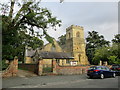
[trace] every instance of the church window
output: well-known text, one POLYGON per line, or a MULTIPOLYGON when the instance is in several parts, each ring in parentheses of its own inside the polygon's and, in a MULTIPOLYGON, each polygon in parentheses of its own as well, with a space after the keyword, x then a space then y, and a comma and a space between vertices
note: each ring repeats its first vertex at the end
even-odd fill
POLYGON ((77 32, 76 35, 76 37, 80 37, 80 32, 77 32))
POLYGON ((70 63, 70 60, 68 59, 66 59, 66 63, 70 63))

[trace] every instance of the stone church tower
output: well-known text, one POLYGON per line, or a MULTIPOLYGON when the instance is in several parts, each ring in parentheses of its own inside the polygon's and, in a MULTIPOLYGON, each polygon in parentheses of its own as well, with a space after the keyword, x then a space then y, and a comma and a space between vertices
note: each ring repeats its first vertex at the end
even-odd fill
POLYGON ((71 25, 71 26, 66 29, 66 52, 70 53, 72 57, 73 55, 74 59, 74 60, 78 62, 78 64, 87 65, 89 64, 86 54, 85 49, 85 44, 84 35, 84 31, 83 27, 71 25))

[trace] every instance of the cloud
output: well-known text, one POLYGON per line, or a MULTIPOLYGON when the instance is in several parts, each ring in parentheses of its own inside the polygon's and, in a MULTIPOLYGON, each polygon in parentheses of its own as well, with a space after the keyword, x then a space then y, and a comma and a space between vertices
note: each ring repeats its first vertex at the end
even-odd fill
POLYGON ((118 3, 112 2, 80 2, 75 3, 77 2, 69 3, 71 2, 67 2, 65 3, 61 3, 63 4, 57 3, 44 3, 43 7, 44 6, 48 8, 49 9, 50 9, 54 16, 57 16, 57 18, 62 20, 62 27, 57 29, 56 33, 55 31, 48 31, 50 35, 54 36, 56 38, 60 36, 66 32, 65 29, 71 25, 73 24, 76 25, 83 26, 85 30, 84 29, 85 37, 87 37, 87 32, 90 31, 95 30, 105 37, 106 40, 111 40, 114 36, 114 35, 118 33, 118 3))

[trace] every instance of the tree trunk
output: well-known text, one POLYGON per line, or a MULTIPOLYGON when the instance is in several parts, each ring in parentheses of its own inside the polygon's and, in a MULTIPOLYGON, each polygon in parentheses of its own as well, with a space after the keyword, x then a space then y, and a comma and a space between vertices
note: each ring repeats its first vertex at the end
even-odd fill
POLYGON ((11 3, 9 15, 10 21, 12 21, 13 10, 14 8, 15 0, 11 0, 11 3))

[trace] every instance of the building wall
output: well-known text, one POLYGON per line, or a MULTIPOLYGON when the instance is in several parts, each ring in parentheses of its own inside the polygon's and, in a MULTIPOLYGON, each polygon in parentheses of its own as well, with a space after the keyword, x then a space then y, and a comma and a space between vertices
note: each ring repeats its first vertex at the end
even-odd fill
POLYGON ((33 59, 30 57, 25 57, 25 62, 23 63, 30 64, 28 63, 33 63, 33 59))
MULTIPOLYGON (((84 31, 83 27, 71 25, 71 26, 66 29, 66 43, 65 47, 66 46, 65 48, 61 48, 60 46, 54 38, 54 45, 56 46, 54 46, 50 43, 44 46, 44 48, 40 51, 49 51, 49 52, 53 51, 58 52, 62 52, 64 51, 71 54, 72 57, 74 57, 74 61, 77 61, 79 65, 80 64, 87 65, 89 64, 86 54, 85 49, 85 42, 84 35, 84 31)), ((28 57, 26 57, 26 63, 33 63, 33 62, 32 58, 28 57)), ((67 63, 66 64, 66 60, 60 60, 59 63, 61 65, 71 65, 67 63)), ((45 59, 44 62, 44 64, 49 64, 47 65, 51 64, 51 62, 52 60, 45 59)))
POLYGON ((45 67, 51 67, 52 65, 52 59, 43 59, 44 68, 45 67))
POLYGON ((62 48, 60 46, 54 38, 53 42, 54 40, 54 45, 56 46, 54 46, 50 43, 46 45, 45 46, 42 50, 43 51, 52 51, 59 52, 63 52, 62 48))

